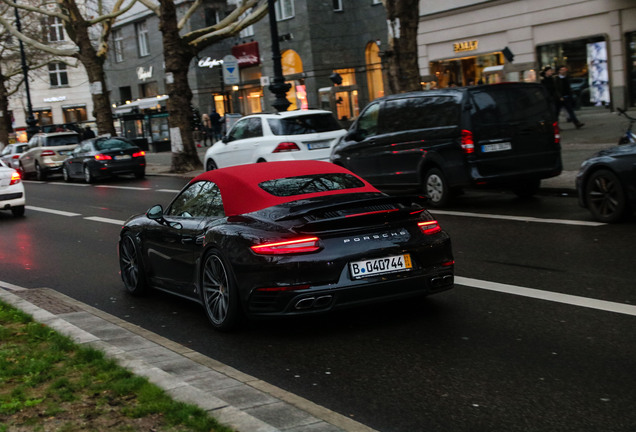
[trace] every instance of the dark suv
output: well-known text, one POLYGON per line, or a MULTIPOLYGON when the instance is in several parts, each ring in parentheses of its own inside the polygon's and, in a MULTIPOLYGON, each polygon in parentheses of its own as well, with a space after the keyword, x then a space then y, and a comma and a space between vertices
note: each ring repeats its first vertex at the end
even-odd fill
POLYGON ((560 175, 562 168, 560 138, 556 117, 543 85, 530 83, 504 83, 498 84, 398 94, 375 100, 366 107, 344 137, 333 149, 330 162, 346 167, 379 187, 422 187, 429 200, 430 205, 440 207, 446 205, 452 193, 466 186, 498 185, 508 187, 520 196, 531 196, 539 190, 540 180, 560 175))

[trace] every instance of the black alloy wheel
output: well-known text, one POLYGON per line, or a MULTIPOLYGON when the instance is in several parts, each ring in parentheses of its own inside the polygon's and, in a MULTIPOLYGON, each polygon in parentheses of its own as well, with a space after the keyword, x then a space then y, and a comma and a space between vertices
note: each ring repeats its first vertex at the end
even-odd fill
POLYGON ((625 215, 627 211, 627 204, 624 189, 617 176, 610 170, 603 169, 595 172, 590 176, 586 184, 585 195, 585 199, 589 209, 593 217, 600 222, 611 223, 621 220, 625 215))
POLYGON ((444 175, 438 168, 431 168, 424 174, 422 185, 424 194, 428 199, 428 203, 433 207, 443 207, 447 205, 450 199, 450 191, 444 175))
POLYGON ((129 234, 124 234, 121 239, 119 245, 119 261, 122 280, 127 291, 133 295, 144 295, 147 291, 147 285, 144 273, 142 261, 134 238, 129 234))
POLYGON ((218 250, 212 250, 205 257, 203 261, 201 283, 201 296, 206 315, 211 324, 218 330, 230 330, 236 325, 239 320, 239 310, 237 286, 231 270, 230 266, 218 250))
POLYGON ((217 165, 215 163, 212 159, 209 159, 206 163, 206 171, 209 171, 217 169, 217 165))

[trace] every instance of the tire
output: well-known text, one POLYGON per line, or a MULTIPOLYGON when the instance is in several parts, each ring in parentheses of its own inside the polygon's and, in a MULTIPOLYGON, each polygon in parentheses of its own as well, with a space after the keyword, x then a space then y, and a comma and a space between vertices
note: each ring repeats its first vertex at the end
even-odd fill
POLYGON ((67 166, 63 166, 62 172, 64 181, 68 183, 72 182, 72 179, 69 173, 68 168, 67 166))
POLYGON ((541 179, 537 179, 535 180, 530 180, 516 184, 512 189, 513 193, 517 195, 520 198, 529 198, 537 194, 540 189, 541 179))
POLYGON ((145 170, 138 170, 140 171, 135 171, 134 174, 135 178, 139 179, 143 179, 145 176, 145 170))
POLYGON ((606 223, 612 223, 620 221, 627 214, 627 201, 623 186, 617 176, 611 170, 602 169, 591 174, 586 183, 584 198, 588 208, 595 220, 606 223))
POLYGON ((36 160, 35 165, 35 171, 36 179, 39 181, 45 181, 47 177, 46 173, 43 171, 39 163, 36 160))
POLYGON ((119 243, 119 260, 121 276, 122 280, 127 291, 132 295, 139 296, 147 293, 148 289, 145 276, 142 259, 137 245, 133 237, 129 234, 124 234, 119 243))
POLYGON ((450 198, 450 190, 444 175, 438 168, 431 168, 423 175, 422 187, 425 195, 428 199, 428 204, 432 207, 437 207, 437 208, 446 206, 449 202, 450 198))
POLYGON ((212 159, 208 159, 206 163, 206 171, 209 171, 217 169, 217 165, 215 163, 212 159))
POLYGON ((88 166, 84 166, 83 170, 85 182, 89 184, 94 182, 95 180, 95 178, 91 172, 89 167, 88 166))
POLYGON ((224 331, 228 331, 234 328, 238 323, 240 319, 239 298, 237 285, 231 267, 227 261, 218 250, 213 250, 207 253, 202 263, 201 280, 201 299, 207 318, 215 329, 224 331))
POLYGON ((21 206, 16 206, 11 208, 12 215, 15 217, 20 217, 24 216, 25 212, 25 206, 23 205, 21 206))

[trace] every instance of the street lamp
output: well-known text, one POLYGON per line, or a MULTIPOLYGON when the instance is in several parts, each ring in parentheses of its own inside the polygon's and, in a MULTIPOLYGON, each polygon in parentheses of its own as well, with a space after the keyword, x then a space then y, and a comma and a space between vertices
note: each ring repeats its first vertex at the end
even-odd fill
MULTIPOLYGON (((21 39, 19 39, 19 43, 21 58, 21 65, 23 73, 27 100, 27 104, 28 116, 26 121, 27 125, 26 131, 28 141, 39 130, 36 125, 37 121, 34 117, 33 112, 33 108, 31 100, 28 76, 28 66, 26 62, 26 58, 24 49, 24 45, 21 39)), ((21 24, 17 4, 14 0, 14 7, 16 22, 16 29, 20 34, 22 31, 21 24)))
POLYGON ((269 86, 269 90, 275 95, 275 101, 272 105, 278 112, 285 111, 292 104, 287 100, 286 95, 287 91, 291 88, 290 84, 285 83, 284 77, 282 72, 281 57, 275 9, 275 4, 276 0, 268 0, 269 18, 272 47, 272 55, 274 70, 274 74, 273 83, 269 86))

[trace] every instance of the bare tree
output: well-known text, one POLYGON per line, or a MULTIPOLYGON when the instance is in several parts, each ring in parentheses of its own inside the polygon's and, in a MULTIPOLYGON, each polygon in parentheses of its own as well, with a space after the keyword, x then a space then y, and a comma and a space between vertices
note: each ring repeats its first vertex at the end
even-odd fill
POLYGON ((392 94, 410 91, 421 90, 417 45, 417 35, 419 20, 419 0, 382 0, 387 13, 389 48, 386 53, 388 68, 389 88, 392 94))
POLYGON ((96 3, 79 4, 74 0, 56 0, 56 4, 52 4, 46 0, 40 0, 41 4, 17 4, 10 0, 0 0, 7 5, 38 14, 44 17, 60 20, 64 25, 65 30, 74 46, 67 48, 59 48, 42 42, 22 32, 18 32, 13 24, 0 15, 0 24, 6 28, 11 34, 29 45, 42 51, 56 56, 76 58, 82 63, 86 70, 88 77, 97 125, 99 133, 106 133, 115 134, 109 94, 106 90, 105 75, 103 67, 108 51, 108 46, 107 42, 115 19, 130 9, 137 0, 128 0, 128 4, 124 6, 125 0, 115 0, 111 8, 107 9, 100 0, 96 3))
POLYGON ((151 0, 139 0, 159 17, 162 36, 167 88, 169 97, 167 105, 172 140, 182 144, 178 151, 173 151, 171 168, 172 172, 186 172, 201 168, 202 164, 197 153, 191 128, 193 114, 191 109, 192 93, 187 77, 190 62, 200 51, 217 42, 236 35, 242 30, 258 21, 267 14, 267 0, 239 0, 235 9, 216 25, 194 30, 184 34, 180 34, 192 15, 202 4, 201 0, 194 1, 180 19, 177 15, 177 8, 174 0, 158 0, 158 4, 151 0))

